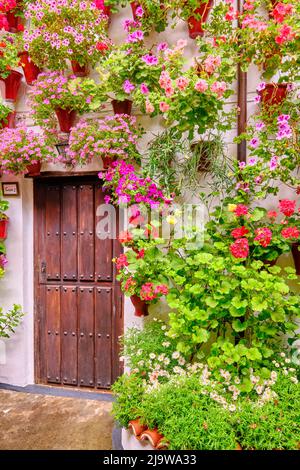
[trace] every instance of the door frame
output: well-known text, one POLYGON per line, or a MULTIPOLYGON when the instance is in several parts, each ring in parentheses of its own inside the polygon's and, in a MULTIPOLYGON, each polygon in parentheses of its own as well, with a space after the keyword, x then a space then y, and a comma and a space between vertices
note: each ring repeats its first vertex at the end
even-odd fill
MULTIPOLYGON (((45 364, 45 349, 43 352, 42 337, 41 333, 44 325, 42 321, 46 316, 40 314, 42 306, 41 298, 39 294, 39 272, 41 263, 39 245, 39 231, 41 227, 39 221, 40 209, 38 203, 38 185, 44 183, 60 183, 65 182, 69 184, 73 181, 77 184, 81 182, 101 182, 98 176, 98 172, 80 172, 76 173, 54 172, 45 172, 45 173, 33 178, 33 249, 34 271, 34 301, 33 305, 34 325, 34 383, 46 385, 54 387, 68 387, 74 389, 86 389, 87 387, 57 384, 47 384, 45 380, 46 376, 42 369, 42 364, 45 364)), ((120 284, 116 280, 116 266, 113 273, 113 285, 116 286, 113 290, 113 308, 112 315, 115 317, 118 313, 122 316, 120 323, 121 329, 120 333, 123 334, 125 329, 124 300, 124 295, 121 290, 120 284)), ((120 346, 118 342, 112 363, 112 370, 119 375, 123 374, 124 368, 123 364, 119 361, 120 351, 120 346)), ((120 243, 119 249, 115 253, 116 257, 123 252, 122 247, 120 243)), ((90 389, 100 393, 105 390, 96 387, 90 389)), ((117 323, 113 317, 112 325, 114 330, 117 323)))

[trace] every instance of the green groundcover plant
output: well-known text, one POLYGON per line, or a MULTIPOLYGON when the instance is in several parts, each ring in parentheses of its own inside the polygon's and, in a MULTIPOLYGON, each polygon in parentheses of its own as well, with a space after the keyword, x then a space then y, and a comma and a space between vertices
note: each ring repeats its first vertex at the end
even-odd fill
POLYGON ((7 312, 4 312, 2 308, 0 306, 0 338, 9 338, 15 331, 15 330, 19 325, 24 315, 24 314, 20 305, 14 305, 12 309, 7 312))

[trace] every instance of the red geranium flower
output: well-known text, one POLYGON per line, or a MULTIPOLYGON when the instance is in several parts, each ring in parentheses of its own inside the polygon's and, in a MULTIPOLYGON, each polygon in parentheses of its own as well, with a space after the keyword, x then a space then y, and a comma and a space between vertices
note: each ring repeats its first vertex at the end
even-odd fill
POLYGON ((284 199, 279 201, 279 208, 281 213, 288 217, 292 216, 294 214, 296 206, 296 201, 292 200, 284 199))
POLYGON ((241 216, 249 214, 248 213, 248 207, 242 204, 238 204, 234 211, 234 212, 237 216, 241 216))
POLYGON ((243 236, 249 233, 249 230, 244 226, 241 227, 237 228, 232 230, 231 234, 233 238, 236 238, 234 239, 245 237, 243 236))
POLYGON ((261 228, 260 228, 255 231, 256 235, 257 236, 253 239, 256 241, 258 241, 261 246, 266 247, 269 245, 272 239, 272 232, 269 228, 265 227, 261 228))
POLYGON ((284 228, 281 232, 282 236, 286 239, 295 238, 299 238, 300 234, 300 232, 297 227, 286 227, 288 228, 284 228))
POLYGON ((247 257, 249 253, 249 244, 247 239, 245 238, 239 238, 230 246, 230 250, 232 254, 235 258, 247 258, 247 257))

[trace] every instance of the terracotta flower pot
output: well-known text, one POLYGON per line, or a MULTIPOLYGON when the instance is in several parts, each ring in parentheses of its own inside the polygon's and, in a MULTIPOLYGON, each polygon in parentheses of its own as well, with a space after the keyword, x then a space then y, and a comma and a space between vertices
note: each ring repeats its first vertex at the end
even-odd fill
POLYGON ((17 17, 13 11, 10 11, 6 13, 6 17, 8 22, 9 28, 9 32, 14 33, 15 33, 22 30, 20 28, 23 23, 22 22, 22 18, 18 16, 17 17))
POLYGON ((292 246, 292 252, 294 260, 295 267, 297 275, 300 275, 300 253, 299 249, 300 247, 300 243, 293 243, 292 246))
POLYGON ((131 2, 130 4, 131 6, 133 17, 135 21, 139 20, 139 18, 136 14, 136 11, 139 6, 140 6, 139 2, 131 2))
POLYGON ((39 77, 37 76, 41 73, 41 69, 37 66, 34 63, 29 56, 28 52, 25 51, 19 54, 20 60, 20 64, 22 67, 26 82, 28 85, 32 85, 34 81, 39 77))
POLYGON ((140 439, 141 441, 148 440, 153 447, 156 448, 159 446, 164 436, 157 431, 159 430, 156 429, 152 430, 148 429, 142 433, 140 437, 140 439))
POLYGON ((1 220, 0 221, 0 239, 4 240, 5 239, 7 238, 8 225, 9 221, 8 219, 3 219, 1 220))
POLYGON ((213 5, 213 0, 208 0, 208 2, 204 2, 200 1, 200 5, 199 6, 195 11, 196 16, 192 16, 188 19, 188 23, 189 33, 190 38, 194 39, 199 36, 202 36, 204 33, 203 27, 203 23, 206 23, 208 16, 213 5))
POLYGON ((16 101, 17 97, 20 87, 22 78, 22 74, 17 71, 13 70, 12 70, 7 78, 3 79, 1 78, 2 82, 3 80, 5 84, 5 99, 8 100, 12 101, 16 101))
POLYGON ((146 425, 142 425, 140 419, 135 419, 137 420, 131 420, 128 425, 128 428, 131 429, 135 437, 139 437, 141 434, 147 430, 147 426, 146 425))
POLYGON ((38 176, 40 175, 41 167, 41 162, 38 162, 27 166, 27 174, 30 176, 38 176))
POLYGON ((132 110, 132 101, 127 99, 123 101, 116 100, 112 100, 112 104, 113 108, 115 114, 125 114, 130 115, 132 110))
POLYGON ((71 61, 71 64, 74 75, 78 77, 84 77, 88 76, 89 72, 89 67, 87 64, 82 66, 76 61, 71 61))
POLYGON ((276 265, 277 259, 273 260, 263 260, 264 265, 270 267, 272 267, 276 265))
POLYGON ((76 117, 76 111, 68 109, 57 108, 55 111, 58 119, 61 132, 68 133, 72 130, 71 129, 74 124, 76 117))
POLYGON ((262 103, 267 106, 272 106, 281 104, 286 98, 287 94, 287 83, 283 83, 279 84, 275 83, 266 84, 266 87, 258 93, 260 94, 262 103))
POLYGON ((1 128, 15 128, 15 123, 16 113, 17 112, 13 111, 12 112, 8 114, 7 118, 2 120, 0 123, 1 128))
POLYGON ((135 308, 135 316, 139 317, 143 317, 148 315, 148 306, 145 301, 144 301, 137 296, 138 295, 134 295, 130 297, 132 303, 135 308))

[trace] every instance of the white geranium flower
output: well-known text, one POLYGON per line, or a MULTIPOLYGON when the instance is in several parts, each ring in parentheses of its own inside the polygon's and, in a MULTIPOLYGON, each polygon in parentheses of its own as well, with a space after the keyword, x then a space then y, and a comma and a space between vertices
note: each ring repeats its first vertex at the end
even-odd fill
POLYGON ((156 357, 157 356, 153 353, 150 353, 149 357, 151 358, 149 359, 155 359, 156 357))
POLYGON ((167 342, 163 342, 162 345, 162 346, 167 348, 168 347, 170 346, 170 342, 166 341, 167 342))
POLYGON ((236 411, 236 405, 232 404, 228 406, 229 411, 233 411, 232 412, 236 411))
POLYGON ((173 352, 172 357, 174 359, 178 359, 180 357, 180 353, 178 351, 174 351, 176 352, 173 352))

